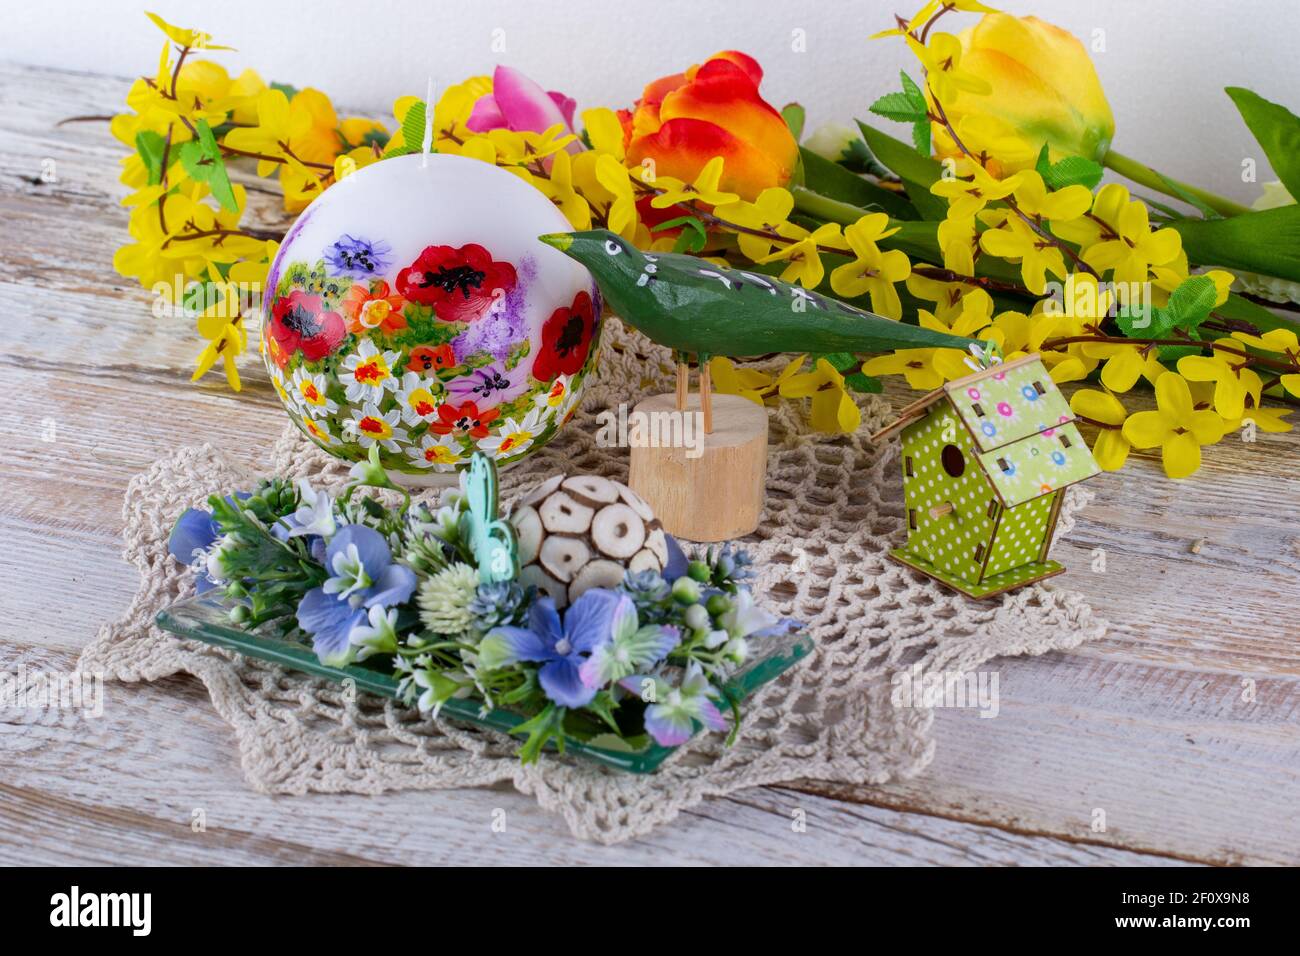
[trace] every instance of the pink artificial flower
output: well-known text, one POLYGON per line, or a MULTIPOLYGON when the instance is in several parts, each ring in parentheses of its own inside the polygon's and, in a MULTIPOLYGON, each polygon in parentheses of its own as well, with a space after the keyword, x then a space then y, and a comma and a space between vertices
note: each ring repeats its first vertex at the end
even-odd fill
MULTIPOLYGON (((572 133, 576 101, 560 93, 544 91, 538 84, 521 72, 505 66, 498 66, 494 72, 492 93, 485 94, 476 101, 466 125, 471 131, 480 132, 503 128, 515 131, 531 131, 540 133, 557 124, 562 124, 566 133, 572 133)), ((567 147, 569 152, 576 154, 584 147, 576 140, 567 147)))

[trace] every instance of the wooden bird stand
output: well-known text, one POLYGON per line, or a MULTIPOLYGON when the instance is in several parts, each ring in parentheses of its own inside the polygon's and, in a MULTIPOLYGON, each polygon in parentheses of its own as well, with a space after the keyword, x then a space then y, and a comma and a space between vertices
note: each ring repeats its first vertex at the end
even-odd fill
POLYGON ((692 438, 693 442, 654 446, 646 443, 631 442, 629 486, 648 502, 665 529, 673 536, 699 542, 723 541, 749 534, 758 527, 764 503, 768 421, 765 408, 738 396, 707 393, 707 372, 703 373, 700 396, 686 396, 679 383, 679 393, 653 396, 639 403, 632 414, 643 421, 668 421, 664 416, 686 416, 682 433, 692 438))

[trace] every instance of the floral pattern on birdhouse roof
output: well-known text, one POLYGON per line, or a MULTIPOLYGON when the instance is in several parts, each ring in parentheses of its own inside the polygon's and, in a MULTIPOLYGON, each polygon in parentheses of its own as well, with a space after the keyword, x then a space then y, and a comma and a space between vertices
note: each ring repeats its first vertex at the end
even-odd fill
POLYGON ((949 383, 943 387, 954 409, 972 434, 981 452, 989 452, 1072 421, 1074 416, 1065 398, 1056 387, 1037 355, 1029 355, 1009 362, 996 364, 975 374, 949 383))
POLYGON ((979 453, 977 457, 1003 505, 1011 508, 1097 474, 1100 469, 1075 425, 1066 423, 1042 431, 993 450, 979 453))

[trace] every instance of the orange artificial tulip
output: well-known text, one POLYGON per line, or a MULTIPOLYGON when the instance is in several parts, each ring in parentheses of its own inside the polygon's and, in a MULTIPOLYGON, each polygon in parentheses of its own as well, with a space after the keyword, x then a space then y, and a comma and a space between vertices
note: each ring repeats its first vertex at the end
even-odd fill
POLYGON ((719 189, 752 201, 766 188, 788 184, 798 159, 798 146, 780 113, 758 95, 762 72, 757 62, 741 52, 724 51, 681 74, 664 77, 649 84, 632 112, 622 111, 627 163, 632 168, 653 162, 653 174, 692 183, 710 160, 720 155, 725 162, 719 189))
MULTIPOLYGON (((1001 156, 996 142, 986 147, 997 163, 996 176, 1031 167, 1045 142, 1052 162, 1073 154, 1102 162, 1115 132, 1114 118, 1093 65, 1082 43, 1071 33, 1031 16, 1023 18, 992 12, 960 34, 962 53, 960 61, 963 72, 989 83, 990 94, 959 91, 943 102, 947 116, 964 140, 963 126, 971 130, 971 136, 979 140, 981 131, 996 141, 998 131, 1014 131, 1025 147, 1001 156)), ((950 139, 936 124, 935 147, 940 157, 958 155, 950 139)))

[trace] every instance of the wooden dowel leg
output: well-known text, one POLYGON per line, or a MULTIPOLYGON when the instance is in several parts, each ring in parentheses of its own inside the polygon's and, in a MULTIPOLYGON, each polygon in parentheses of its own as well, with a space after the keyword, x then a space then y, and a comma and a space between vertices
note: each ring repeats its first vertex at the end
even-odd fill
POLYGON ((711 434, 713 430, 713 425, 711 391, 711 381, 710 368, 707 360, 701 359, 700 366, 700 393, 704 428, 705 434, 711 434))
POLYGON ((943 516, 954 512, 954 504, 950 501, 946 501, 938 505, 932 507, 928 509, 929 516, 936 520, 943 516))
POLYGON ((676 393, 676 407, 679 412, 685 411, 688 392, 688 383, 689 367, 687 363, 680 360, 677 364, 676 393))

